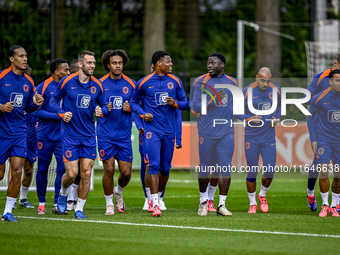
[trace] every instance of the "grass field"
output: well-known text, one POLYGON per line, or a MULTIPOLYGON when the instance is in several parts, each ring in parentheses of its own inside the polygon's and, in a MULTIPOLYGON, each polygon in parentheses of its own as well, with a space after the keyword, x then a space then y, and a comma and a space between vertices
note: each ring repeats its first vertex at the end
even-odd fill
MULTIPOLYGON (((190 178, 189 172, 171 171, 170 178, 164 200, 168 209, 161 218, 153 218, 151 214, 142 210, 144 199, 138 172, 134 170, 131 182, 123 192, 126 209, 125 213, 120 214, 116 209, 113 216, 105 216, 105 201, 101 184, 102 172, 98 171, 95 175, 95 190, 89 194, 84 210, 87 220, 75 220, 73 212, 66 216, 57 216, 52 214, 53 194, 47 193, 47 215, 37 215, 36 209, 18 209, 13 211, 14 216, 20 221, 16 223, 0 221, 0 254, 187 254, 325 254, 338 252, 340 242, 340 219, 329 216, 325 218, 318 217, 321 200, 318 187, 316 190, 319 207, 317 212, 311 212, 306 204, 306 178, 275 178, 267 195, 269 211, 266 215, 258 209, 258 213, 254 215, 247 214, 249 203, 245 187, 245 180, 240 178, 233 178, 228 196, 226 206, 233 214, 232 218, 219 216, 212 212, 206 217, 197 216, 199 197, 197 180, 190 178)), ((29 201, 37 208, 38 201, 36 192, 29 192, 29 201)), ((0 212, 4 209, 6 193, 0 191, 0 212)), ((215 198, 215 207, 218 202, 218 189, 215 198)))

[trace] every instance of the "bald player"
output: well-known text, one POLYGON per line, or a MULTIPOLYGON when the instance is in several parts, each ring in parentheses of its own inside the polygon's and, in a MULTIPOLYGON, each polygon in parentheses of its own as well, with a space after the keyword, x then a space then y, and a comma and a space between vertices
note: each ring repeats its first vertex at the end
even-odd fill
POLYGON ((266 197, 266 194, 271 184, 273 178, 275 165, 276 165, 276 150, 275 127, 281 115, 281 111, 280 88, 271 82, 272 75, 270 69, 266 67, 262 67, 256 76, 256 81, 250 84, 243 89, 243 93, 245 96, 245 114, 241 116, 235 116, 248 122, 245 128, 245 152, 247 164, 250 170, 248 171, 246 181, 248 195, 250 202, 250 206, 248 213, 257 213, 256 190, 256 178, 258 170, 259 156, 261 155, 263 162, 263 173, 261 189, 258 195, 261 211, 265 213, 268 212, 268 205, 266 197), (267 115, 255 115, 249 110, 247 102, 248 100, 248 88, 252 88, 252 102, 255 109, 260 110, 269 110, 272 106, 273 93, 277 93, 278 103, 276 111, 274 113, 267 115))

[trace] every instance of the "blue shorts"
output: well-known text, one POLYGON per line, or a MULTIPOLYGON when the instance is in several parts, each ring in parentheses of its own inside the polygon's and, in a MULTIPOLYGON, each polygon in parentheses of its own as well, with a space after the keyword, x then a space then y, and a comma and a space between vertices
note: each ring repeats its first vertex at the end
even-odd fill
POLYGON ((98 136, 98 149, 101 161, 107 160, 113 157, 118 160, 129 162, 133 162, 133 157, 131 140, 125 141, 115 141, 107 139, 99 138, 98 136))
POLYGON ((261 155, 263 162, 263 170, 264 172, 263 177, 268 179, 272 179, 275 171, 276 161, 276 141, 274 140, 265 141, 261 141, 254 139, 249 139, 245 138, 245 152, 248 169, 247 180, 250 182, 255 182, 257 174, 259 169, 258 165, 259 161, 259 156, 261 155))
POLYGON ((3 165, 9 157, 17 156, 19 157, 26 158, 27 156, 27 139, 25 135, 24 137, 8 138, 1 138, 0 136, 0 143, 1 147, 0 152, 0 165, 3 165))
POLYGON ((317 140, 317 163, 320 164, 329 164, 331 159, 333 162, 334 163, 340 163, 340 144, 336 142, 332 141, 317 140))
POLYGON ((86 139, 76 139, 68 137, 63 136, 62 140, 63 146, 63 158, 64 162, 67 162, 77 160, 81 157, 90 159, 95 160, 96 158, 96 139, 97 138, 93 137, 86 139))
POLYGON ((35 138, 34 140, 30 139, 32 140, 27 140, 27 155, 26 160, 28 160, 31 164, 35 162, 36 162, 37 154, 37 142, 35 138))
POLYGON ((145 164, 148 164, 149 163, 146 152, 145 137, 144 135, 139 134, 139 151, 141 155, 141 159, 143 160, 145 164))
POLYGON ((228 134, 219 139, 214 139, 199 137, 199 151, 200 167, 198 172, 201 177, 207 177, 210 173, 219 175, 221 174, 228 177, 231 173, 232 161, 234 150, 234 135, 228 134))
POLYGON ((145 131, 145 135, 146 153, 145 157, 149 162, 149 174, 156 174, 160 173, 163 176, 169 176, 174 149, 175 143, 175 134, 171 134, 167 135, 155 133, 156 132, 145 131))

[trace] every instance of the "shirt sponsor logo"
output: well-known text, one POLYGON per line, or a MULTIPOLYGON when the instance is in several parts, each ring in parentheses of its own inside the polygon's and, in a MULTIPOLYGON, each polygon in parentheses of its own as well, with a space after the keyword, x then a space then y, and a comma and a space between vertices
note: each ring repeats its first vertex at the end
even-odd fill
POLYGON ((335 123, 340 122, 340 110, 329 110, 328 113, 328 121, 331 122, 335 123))
POLYGON ((120 96, 112 96, 109 98, 109 102, 113 103, 112 104, 112 109, 122 109, 123 102, 123 98, 120 96))
POLYGON ((221 103, 222 101, 222 106, 221 104, 218 100, 218 105, 216 106, 223 107, 224 107, 228 105, 228 96, 226 93, 223 99, 222 97, 221 103))
POLYGON ((168 96, 168 92, 157 92, 155 95, 155 103, 158 105, 167 105, 167 103, 166 99, 168 96))
POLYGON ((77 107, 80 108, 88 108, 90 104, 91 98, 89 95, 83 94, 79 94, 77 97, 77 107))
POLYGON ((23 94, 14 92, 12 94, 11 92, 10 101, 11 102, 13 102, 13 106, 16 107, 21 107, 23 103, 23 94))
POLYGON ((269 102, 261 102, 263 103, 259 103, 258 106, 258 110, 269 110, 271 107, 271 103, 269 102))

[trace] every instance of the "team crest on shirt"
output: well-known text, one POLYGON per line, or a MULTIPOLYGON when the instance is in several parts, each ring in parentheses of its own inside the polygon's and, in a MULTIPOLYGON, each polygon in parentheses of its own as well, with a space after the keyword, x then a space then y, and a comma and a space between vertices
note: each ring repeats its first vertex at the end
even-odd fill
POLYGON ((269 102, 262 102, 258 104, 258 110, 269 110, 271 107, 271 103, 269 102))
POLYGON ((129 90, 128 87, 123 87, 123 93, 126 94, 130 91, 129 90))
POLYGON ((72 156, 72 152, 69 150, 68 149, 65 153, 66 157, 69 158, 72 156))
POLYGON ((151 132, 147 132, 146 134, 146 138, 149 139, 152 137, 152 133, 151 132))
POLYGON ((319 148, 318 150, 318 154, 321 155, 324 153, 324 149, 323 148, 319 148))
POLYGON ((10 102, 13 102, 13 106, 16 107, 21 107, 23 104, 23 94, 15 92, 12 92, 10 98, 10 102))
POLYGON ((250 143, 248 142, 246 142, 246 147, 245 145, 246 149, 248 149, 250 148, 250 143))
POLYGON ((167 83, 167 85, 169 89, 173 89, 174 86, 172 82, 168 82, 170 83, 167 83))
POLYGON ((155 103, 158 105, 167 105, 167 103, 166 99, 168 96, 168 92, 158 92, 156 93, 155 94, 155 103))
POLYGON ((38 145, 38 149, 42 149, 43 144, 40 142, 38 142, 37 147, 38 145))
POLYGON ((329 110, 328 113, 328 121, 331 122, 335 123, 340 122, 340 111, 338 110, 329 110))
POLYGON ((112 109, 122 109, 123 102, 123 98, 120 96, 112 96, 109 98, 109 102, 113 103, 112 104, 112 109))
POLYGON ((30 87, 26 84, 24 85, 23 86, 23 90, 26 92, 28 92, 29 88, 30 87))
POLYGON ((96 92, 96 87, 92 86, 90 89, 92 94, 95 94, 96 92))
POLYGON ((204 138, 202 137, 200 137, 200 144, 203 144, 204 142, 204 138))
POLYGON ((79 94, 77 97, 77 107, 80 108, 88 108, 90 104, 91 98, 89 95, 83 94, 79 94))
POLYGON ((269 94, 269 98, 272 99, 273 99, 273 93, 271 91, 269 94))

